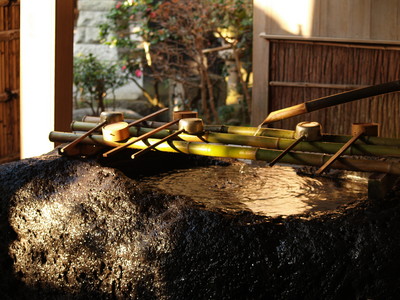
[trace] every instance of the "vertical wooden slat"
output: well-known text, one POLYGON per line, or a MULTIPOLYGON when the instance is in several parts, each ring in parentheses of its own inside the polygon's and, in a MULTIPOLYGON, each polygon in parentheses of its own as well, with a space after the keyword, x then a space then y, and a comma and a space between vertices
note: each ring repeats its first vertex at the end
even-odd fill
MULTIPOLYGON (((6 119, 6 107, 5 103, 0 103, 0 131, 0 157, 5 156, 6 154, 6 143, 5 139, 6 119)), ((0 42, 0 91, 3 92, 5 88, 5 75, 6 77, 5 68, 5 42, 0 42)), ((5 31, 5 11, 3 7, 0 7, 0 31, 5 31)))
MULTIPOLYGON (((17 159, 19 156, 20 149, 19 140, 20 136, 19 129, 19 99, 17 98, 10 101, 0 103, 0 163, 17 159)), ((17 91, 19 90, 19 38, 13 38, 0 42, 0 93, 4 93, 6 89, 17 91)), ((12 4, 0 7, 0 32, 12 30, 19 30, 19 1, 14 1, 12 4)))

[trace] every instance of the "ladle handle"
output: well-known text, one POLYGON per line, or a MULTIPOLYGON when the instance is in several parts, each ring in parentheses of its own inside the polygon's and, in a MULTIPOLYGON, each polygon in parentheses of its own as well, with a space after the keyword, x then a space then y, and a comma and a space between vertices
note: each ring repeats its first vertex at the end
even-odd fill
POLYGON ((128 129, 130 127, 138 124, 149 119, 150 118, 160 114, 168 110, 170 108, 164 108, 160 110, 146 116, 140 119, 136 120, 132 122, 127 125, 128 129))
POLYGON ((169 139, 170 139, 184 132, 184 130, 178 130, 172 134, 167 136, 155 143, 146 148, 139 151, 133 154, 131 157, 133 159, 145 153, 150 150, 155 148, 156 147, 169 139))
POLYGON ((175 124, 179 122, 180 120, 178 119, 165 124, 155 129, 140 136, 133 140, 119 146, 103 154, 103 157, 108 157, 108 156, 117 152, 127 147, 132 144, 149 137, 154 134, 162 130, 175 124))
POLYGON ((107 124, 107 121, 104 121, 100 123, 93 128, 88 131, 73 141, 62 148, 60 150, 61 153, 63 153, 77 144, 92 133, 97 130, 103 126, 107 124))
POLYGON ((283 151, 273 160, 269 163, 270 168, 271 167, 277 163, 280 160, 290 151, 298 144, 304 139, 304 136, 302 136, 296 140, 288 147, 283 151))
POLYGON ((333 106, 349 102, 392 92, 400 91, 400 80, 379 84, 344 92, 326 96, 289 107, 271 112, 263 122, 258 126, 262 126, 266 124, 314 111, 333 106))
POLYGON ((354 136, 340 149, 322 166, 317 170, 316 174, 319 175, 327 169, 341 154, 345 151, 358 139, 364 134, 363 132, 359 132, 354 136))

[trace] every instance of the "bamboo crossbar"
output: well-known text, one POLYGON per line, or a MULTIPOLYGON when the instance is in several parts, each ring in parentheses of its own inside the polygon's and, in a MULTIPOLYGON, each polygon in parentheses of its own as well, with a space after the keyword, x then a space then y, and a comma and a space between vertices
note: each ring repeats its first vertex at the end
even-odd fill
MULTIPOLYGON (((181 153, 215 157, 224 157, 240 159, 260 160, 270 162, 282 151, 266 149, 255 147, 249 147, 215 144, 200 142, 192 142, 172 140, 167 142, 162 143, 155 148, 159 151, 181 153)), ((332 164, 332 168, 368 172, 379 172, 400 175, 400 163, 396 162, 376 160, 345 158, 341 157, 332 164)), ((281 159, 282 163, 297 165, 307 165, 319 167, 325 163, 331 155, 294 152, 290 152, 281 159)), ((80 134, 74 133, 58 132, 52 131, 49 136, 50 141, 55 142, 69 142, 78 138, 80 134)), ((110 147, 117 147, 122 144, 119 142, 114 142, 104 141, 102 135, 93 135, 82 140, 83 143, 98 145, 104 145, 110 147)), ((128 148, 133 149, 142 149, 146 148, 150 145, 156 143, 160 140, 151 138, 146 140, 146 143, 142 141, 129 145, 128 148)))
MULTIPOLYGON (((154 128, 157 128, 165 124, 165 122, 155 121, 147 120, 145 120, 135 126, 142 126, 154 128)), ((85 116, 82 120, 82 122, 89 123, 99 123, 100 121, 100 117, 96 116, 85 116)), ((125 122, 130 123, 137 121, 138 120, 130 119, 124 119, 125 122)), ((179 126, 175 126, 176 128, 177 129, 178 127, 179 126)), ((174 126, 171 126, 172 129, 174 126)))
MULTIPOLYGON (((249 136, 241 134, 223 133, 206 131, 201 137, 199 137, 182 133, 177 138, 187 141, 194 142, 206 141, 212 143, 233 144, 245 146, 249 146, 272 149, 283 150, 289 147, 295 140, 293 137, 287 138, 263 136, 249 136)), ((349 155, 391 156, 394 157, 400 157, 400 147, 394 147, 378 145, 371 145, 360 143, 361 144, 356 144, 346 150, 344 154, 349 155)), ((310 142, 302 141, 295 146, 294 150, 297 151, 334 154, 342 147, 345 142, 338 143, 326 142, 322 141, 310 142)), ((87 131, 92 129, 96 124, 92 123, 78 122, 73 122, 70 128, 74 131, 87 131)), ((129 130, 131 136, 139 136, 150 132, 153 128, 131 127, 129 130)), ((155 138, 163 138, 173 133, 173 130, 162 130, 152 136, 155 138)))

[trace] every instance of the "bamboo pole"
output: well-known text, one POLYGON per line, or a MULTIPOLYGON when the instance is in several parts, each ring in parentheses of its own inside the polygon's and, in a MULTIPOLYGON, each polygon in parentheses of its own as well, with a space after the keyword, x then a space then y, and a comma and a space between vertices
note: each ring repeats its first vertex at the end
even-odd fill
MULTIPOLYGON (((262 128, 260 129, 257 127, 233 126, 219 125, 206 125, 205 130, 216 132, 228 133, 244 135, 249 135, 253 136, 259 129, 257 136, 268 137, 274 137, 287 138, 291 139, 294 138, 295 132, 294 130, 279 129, 271 128, 262 128)), ((359 139, 356 143, 373 145, 392 146, 396 146, 400 147, 400 139, 370 136, 364 136, 359 139)), ((350 135, 345 135, 323 134, 322 141, 326 142, 339 143, 345 143, 353 137, 350 135)))
POLYGON ((159 145, 176 136, 185 131, 183 130, 179 130, 163 138, 157 142, 151 145, 146 148, 142 149, 131 156, 132 159, 134 159, 139 156, 155 148, 159 145))
MULTIPOLYGON (((262 136, 248 136, 239 134, 210 132, 205 132, 200 138, 194 135, 180 134, 179 138, 187 141, 196 142, 205 141, 213 143, 234 144, 239 145, 259 147, 263 148, 283 150, 289 147, 295 140, 294 138, 282 138, 262 136)), ((344 152, 347 155, 360 155, 383 156, 387 156, 400 157, 400 147, 396 147, 359 143, 361 144, 355 144, 344 152)), ((312 152, 334 154, 342 147, 344 143, 336 143, 320 141, 310 142, 303 141, 294 147, 294 151, 312 152)), ((75 122, 72 123, 71 127, 73 131, 86 131, 91 129, 94 125, 93 123, 75 122)), ((131 136, 139 136, 149 132, 153 129, 149 128, 137 127, 131 127, 129 130, 131 136)), ((162 138, 169 135, 174 131, 170 130, 161 130, 153 135, 154 138, 162 138)))
MULTIPOLYGON (((165 124, 165 122, 155 121, 145 120, 140 123, 141 124, 137 124, 134 126, 142 126, 154 128, 157 128, 165 124)), ((100 121, 100 117, 96 116, 85 116, 84 118, 83 116, 82 122, 89 123, 99 123, 100 121)), ((128 123, 131 123, 137 120, 132 119, 125 119, 124 121, 128 123)), ((170 127, 176 129, 179 127, 175 125, 170 127)))
MULTIPOLYGON (((269 162, 275 158, 281 151, 252 147, 232 146, 199 142, 191 142, 171 140, 158 145, 155 149, 164 152, 170 152, 190 154, 215 157, 224 157, 242 159, 259 160, 269 162)), ((347 158, 341 157, 332 164, 332 168, 357 171, 389 173, 389 174, 400 175, 400 162, 347 158)), ((285 155, 280 162, 296 165, 308 165, 317 167, 325 163, 331 157, 323 154, 317 154, 292 152, 285 155)), ((52 131, 49 136, 50 141, 55 142, 68 142, 78 138, 81 134, 72 133, 58 132, 52 131)), ((104 141, 101 135, 93 135, 83 139, 82 142, 90 144, 101 145, 112 147, 117 147, 124 143, 104 141)), ((142 141, 129 145, 128 148, 133 149, 145 149, 150 145, 158 142, 160 140, 150 138, 145 143, 142 141)))

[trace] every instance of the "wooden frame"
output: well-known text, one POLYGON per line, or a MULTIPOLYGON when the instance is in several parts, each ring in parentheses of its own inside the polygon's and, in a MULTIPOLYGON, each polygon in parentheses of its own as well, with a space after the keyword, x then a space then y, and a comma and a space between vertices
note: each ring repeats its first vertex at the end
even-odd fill
POLYGON ((20 83, 19 69, 20 65, 19 60, 19 53, 20 35, 19 22, 20 18, 19 13, 20 8, 19 1, 0 1, 0 163, 2 163, 18 159, 20 155, 20 149, 19 104, 19 81, 20 83))

